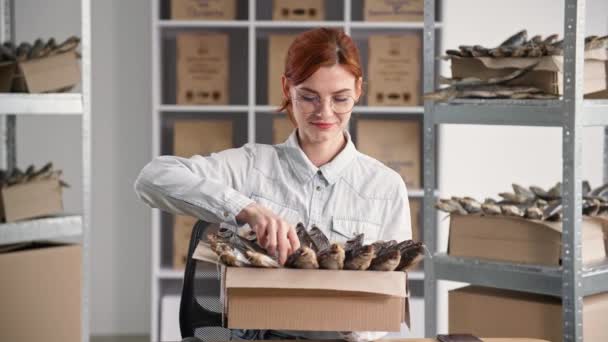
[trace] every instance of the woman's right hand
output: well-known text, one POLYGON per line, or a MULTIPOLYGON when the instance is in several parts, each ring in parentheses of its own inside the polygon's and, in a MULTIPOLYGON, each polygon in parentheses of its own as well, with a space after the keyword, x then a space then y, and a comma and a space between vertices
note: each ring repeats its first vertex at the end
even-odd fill
POLYGON ((257 203, 252 203, 243 209, 236 217, 237 221, 246 223, 256 232, 258 243, 267 250, 272 257, 278 251, 279 263, 283 266, 288 256, 300 247, 299 241, 295 227, 285 221, 269 209, 257 203))

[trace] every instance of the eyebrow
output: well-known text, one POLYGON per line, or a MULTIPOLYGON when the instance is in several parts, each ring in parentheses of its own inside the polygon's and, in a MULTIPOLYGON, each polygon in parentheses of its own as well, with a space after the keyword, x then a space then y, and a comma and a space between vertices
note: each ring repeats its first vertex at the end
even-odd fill
MULTIPOLYGON (((317 94, 317 95, 320 94, 316 91, 312 89, 305 87, 300 88, 300 89, 317 94)), ((339 90, 332 93, 333 94, 343 93, 344 92, 350 91, 352 90, 348 88, 344 88, 344 89, 339 90)))

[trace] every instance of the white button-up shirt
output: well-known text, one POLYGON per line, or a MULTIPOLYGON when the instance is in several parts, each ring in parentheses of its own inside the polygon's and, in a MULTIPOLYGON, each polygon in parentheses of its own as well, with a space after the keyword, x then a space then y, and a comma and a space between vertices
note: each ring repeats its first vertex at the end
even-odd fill
POLYGON ((324 232, 332 242, 342 242, 360 233, 365 233, 365 243, 393 239, 399 241, 412 238, 409 203, 405 183, 400 175, 377 160, 358 151, 353 144, 348 131, 343 131, 348 142, 335 158, 321 167, 314 166, 299 145, 295 129, 284 143, 273 145, 252 143, 204 156, 196 155, 190 158, 171 156, 158 156, 144 167, 135 183, 135 191, 142 200, 152 207, 173 213, 193 216, 209 222, 235 228, 239 226, 235 218, 241 210, 254 201, 270 209, 294 226, 301 221, 308 229, 314 224, 324 232))

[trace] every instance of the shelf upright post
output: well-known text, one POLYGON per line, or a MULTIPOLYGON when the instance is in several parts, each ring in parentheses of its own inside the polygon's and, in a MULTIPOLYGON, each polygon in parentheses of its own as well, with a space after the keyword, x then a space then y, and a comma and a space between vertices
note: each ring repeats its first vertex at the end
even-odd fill
MULTIPOLYGON (((8 113, 0 113, 2 119, 0 120, 2 139, 2 143, 0 149, 2 156, 1 166, 10 172, 16 165, 16 138, 15 134, 16 130, 16 116, 8 113)), ((8 41, 15 43, 15 12, 14 0, 0 0, 2 15, 0 19, 2 24, 1 43, 8 41)))
POLYGON ((562 192, 563 204, 562 265, 563 269, 562 286, 563 333, 565 342, 583 341, 583 325, 582 309, 583 303, 582 264, 582 243, 581 236, 582 214, 582 133, 583 83, 585 12, 585 0, 565 0, 564 19, 564 68, 563 127, 562 131, 563 139, 563 179, 562 192))
POLYGON ((256 103, 256 85, 255 81, 256 77, 256 35, 257 33, 255 24, 256 22, 256 0, 249 0, 248 24, 248 110, 247 114, 248 140, 249 143, 256 143, 256 111, 255 107, 256 103))
MULTIPOLYGON (((436 151, 435 142, 436 128, 433 117, 434 101, 425 101, 424 108, 423 131, 423 182, 424 186, 423 215, 423 238, 428 251, 432 256, 437 252, 437 246, 436 213, 434 209, 434 196, 436 185, 436 151)), ((424 31, 423 44, 424 66, 423 72, 424 78, 424 92, 431 92, 435 87, 435 70, 436 64, 435 57, 436 41, 435 21, 436 5, 435 0, 424 0, 424 31)), ((425 337, 435 337, 437 330, 437 284, 434 269, 433 260, 429 258, 424 261, 424 271, 425 333, 425 337)))

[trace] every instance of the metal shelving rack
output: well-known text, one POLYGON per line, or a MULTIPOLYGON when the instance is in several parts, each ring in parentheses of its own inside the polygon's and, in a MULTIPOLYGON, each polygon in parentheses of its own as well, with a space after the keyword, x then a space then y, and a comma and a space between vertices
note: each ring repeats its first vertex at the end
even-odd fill
MULTIPOLYGON (((257 55, 259 35, 269 33, 284 33, 321 26, 337 27, 343 28, 347 34, 376 32, 385 33, 416 31, 422 33, 424 22, 365 22, 352 15, 363 2, 359 0, 341 0, 341 20, 313 21, 277 21, 261 19, 264 15, 256 12, 262 0, 237 0, 237 6, 246 6, 246 11, 237 11, 239 19, 233 20, 209 21, 199 20, 171 20, 167 14, 168 0, 153 0, 152 5, 151 21, 152 39, 152 124, 152 157, 162 154, 162 133, 164 116, 176 114, 202 118, 210 114, 219 114, 229 116, 242 115, 247 120, 247 142, 260 142, 260 136, 256 137, 257 118, 272 114, 276 107, 258 103, 256 99, 258 83, 257 55), (164 90, 167 88, 164 71, 163 37, 182 30, 192 31, 201 30, 220 30, 246 32, 247 52, 248 56, 244 58, 247 65, 247 81, 246 92, 247 100, 227 105, 176 105, 165 101, 164 90)), ((162 317, 160 313, 162 296, 169 294, 178 295, 184 273, 169 266, 162 252, 171 241, 167 241, 163 228, 164 221, 159 210, 152 210, 152 238, 151 335, 151 340, 155 341, 159 340, 162 317)), ((379 114, 390 116, 421 118, 424 112, 424 107, 420 106, 407 107, 403 106, 394 107, 358 106, 353 110, 353 114, 379 114)), ((424 194, 421 189, 409 189, 410 198, 422 199, 424 194)), ((410 279, 421 282, 424 278, 424 274, 421 270, 410 273, 410 279)), ((443 24, 435 22, 435 29, 440 30, 443 24)), ((336 0, 327 0, 335 4, 336 0)))
MULTIPOLYGON (((0 167, 11 170, 16 164, 16 125, 18 117, 36 115, 52 116, 75 115, 81 117, 82 165, 83 188, 82 193, 82 215, 68 215, 0 224, 0 245, 23 243, 34 241, 77 241, 82 247, 81 341, 88 342, 90 333, 90 314, 89 310, 90 292, 90 280, 91 186, 91 68, 91 11, 90 0, 80 0, 81 10, 81 93, 54 93, 38 94, 6 93, 0 94, 0 167)), ((14 0, 0 0, 0 41, 15 40, 14 0)))
MULTIPOLYGON (((450 280, 485 286, 558 296, 562 298, 564 342, 583 341, 582 300, 584 296, 608 291, 608 266, 583 267, 581 258, 582 182, 582 131, 584 126, 608 126, 608 100, 583 100, 583 66, 585 14, 586 0, 564 0, 564 94, 562 100, 548 101, 505 101, 462 100, 447 104, 436 104, 430 101, 425 101, 424 130, 424 235, 426 244, 433 256, 432 262, 425 263, 425 331, 427 336, 436 336, 437 301, 437 280, 450 280), (562 242, 562 267, 529 266, 452 257, 445 254, 437 253, 437 224, 432 193, 436 187, 435 140, 437 126, 442 124, 462 124, 548 126, 562 127, 563 153, 563 175, 562 188, 564 212, 562 242)), ((425 0, 424 57, 424 92, 433 91, 436 85, 435 62, 435 0, 425 0)), ((604 178, 608 177, 607 148, 604 148, 604 178)))

